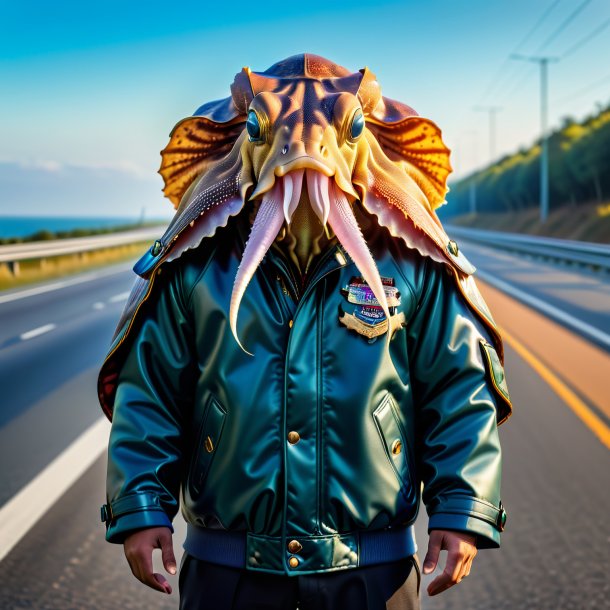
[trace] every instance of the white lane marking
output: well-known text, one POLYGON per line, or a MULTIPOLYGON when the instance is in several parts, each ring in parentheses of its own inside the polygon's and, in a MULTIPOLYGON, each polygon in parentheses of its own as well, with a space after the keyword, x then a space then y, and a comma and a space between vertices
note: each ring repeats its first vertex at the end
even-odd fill
POLYGON ((0 509, 0 561, 4 558, 38 521, 98 458, 106 449, 109 437, 110 423, 104 418, 100 418, 72 443, 39 474, 0 509))
POLYGON ((113 303, 125 300, 129 297, 130 293, 131 292, 125 292, 114 296, 109 299, 108 298, 108 302, 113 303))
POLYGON ((562 310, 516 288, 516 287, 488 273, 478 269, 475 275, 478 275, 484 281, 522 302, 523 302, 559 321, 562 322, 572 329, 581 332, 587 337, 593 340, 601 343, 608 348, 610 348, 610 335, 599 329, 569 314, 562 310))
POLYGON ((105 306, 106 305, 102 302, 97 302, 92 305, 93 309, 99 310, 104 308, 105 306))
POLYGON ((35 295, 59 289, 64 287, 81 283, 93 280, 110 275, 120 273, 132 268, 133 265, 127 264, 110 270, 97 272, 84 275, 73 279, 46 284, 38 287, 14 292, 0 296, 0 303, 8 302, 35 295))
POLYGON ((24 333, 20 334, 20 340, 27 340, 50 331, 56 328, 56 324, 50 323, 31 330, 24 333))

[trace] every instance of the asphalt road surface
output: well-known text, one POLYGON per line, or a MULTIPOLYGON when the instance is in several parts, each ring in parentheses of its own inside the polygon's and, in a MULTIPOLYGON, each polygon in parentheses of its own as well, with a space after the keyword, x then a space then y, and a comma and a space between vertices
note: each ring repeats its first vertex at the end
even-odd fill
MULTIPOLYGON (((578 609, 610 607, 609 563, 610 531, 608 516, 610 472, 607 448, 567 397, 531 366, 532 361, 506 341, 505 369, 515 413, 499 430, 504 455, 503 500, 509 514, 500 549, 479 551, 468 579, 437 597, 428 597, 424 589, 438 571, 422 580, 422 608, 427 609, 578 609)), ((42 470, 101 415, 95 389, 97 373, 133 279, 129 264, 107 269, 104 275, 51 290, 16 299, 0 292, 0 465, 0 510, 42 470)), ((175 588, 171 597, 149 590, 133 578, 119 546, 106 543, 98 509, 103 502, 106 457, 103 453, 29 530, 1 562, 0 608, 81 609, 177 609, 177 577, 167 577, 175 588)), ((467 244, 459 244, 480 271, 492 273, 548 301, 605 332, 610 332, 610 280, 606 277, 557 268, 467 244)), ((561 353, 545 354, 544 345, 526 345, 607 426, 609 405, 604 395, 580 392, 574 378, 554 364, 561 353)), ((497 321, 509 334, 523 332, 522 317, 513 315, 515 306, 511 299, 493 294, 494 305, 489 301, 497 321)), ((591 353, 590 377, 608 377, 610 368, 605 368, 607 355, 600 350, 591 353)), ((425 507, 421 507, 417 525, 418 554, 423 561, 427 543, 425 507)), ((178 518, 174 545, 179 560, 184 527, 178 518)), ((486 285, 479 280, 479 285, 487 300, 486 285)))

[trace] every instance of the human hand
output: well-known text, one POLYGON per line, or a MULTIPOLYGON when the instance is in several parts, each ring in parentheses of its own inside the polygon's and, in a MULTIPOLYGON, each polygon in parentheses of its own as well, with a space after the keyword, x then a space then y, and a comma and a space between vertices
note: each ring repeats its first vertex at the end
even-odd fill
POLYGON ((432 596, 441 593, 452 586, 458 583, 465 577, 469 575, 473 559, 477 553, 476 542, 476 536, 461 532, 440 529, 430 531, 427 554, 424 560, 423 573, 428 575, 436 568, 441 550, 448 550, 447 559, 443 573, 436 577, 429 585, 427 589, 428 595, 432 596))
POLYGON ((163 566, 166 571, 172 575, 176 574, 176 562, 173 550, 172 535, 170 528, 166 527, 153 527, 134 532, 124 540, 124 552, 133 574, 139 581, 154 589, 171 595, 172 590, 171 586, 164 576, 153 572, 152 553, 155 548, 161 548, 163 566))

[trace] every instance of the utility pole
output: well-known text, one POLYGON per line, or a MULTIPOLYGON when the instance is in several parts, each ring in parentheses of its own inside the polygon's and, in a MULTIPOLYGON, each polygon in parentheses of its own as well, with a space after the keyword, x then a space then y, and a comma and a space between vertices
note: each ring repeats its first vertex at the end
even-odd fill
POLYGON ((476 106, 472 109, 476 111, 489 112, 489 162, 492 163, 495 156, 496 132, 496 113, 503 109, 499 106, 476 106))
POLYGON ((549 203, 548 139, 547 134, 548 106, 548 66, 549 62, 557 62, 560 58, 545 56, 526 56, 518 54, 512 54, 511 58, 516 60, 531 61, 539 64, 540 68, 540 88, 541 102, 540 109, 541 131, 541 154, 540 177, 540 222, 545 223, 548 217, 549 203))
POLYGON ((458 148, 459 154, 458 158, 459 162, 460 170, 463 169, 462 157, 465 157, 464 144, 464 136, 472 136, 470 151, 470 163, 475 169, 471 170, 472 174, 469 189, 469 212, 472 214, 476 214, 477 210, 476 197, 476 187, 477 189, 475 174, 478 170, 477 138, 478 132, 475 130, 467 130, 460 133, 458 137, 458 148))
POLYGON ((470 213, 473 215, 477 215, 477 175, 479 170, 478 167, 478 132, 474 129, 469 132, 472 136, 472 150, 471 148, 473 162, 476 169, 473 174, 470 185, 469 194, 470 213))
POLYGON ((470 210, 470 214, 475 215, 477 214, 476 197, 477 194, 476 189, 476 179, 477 178, 473 177, 470 182, 469 195, 470 210))

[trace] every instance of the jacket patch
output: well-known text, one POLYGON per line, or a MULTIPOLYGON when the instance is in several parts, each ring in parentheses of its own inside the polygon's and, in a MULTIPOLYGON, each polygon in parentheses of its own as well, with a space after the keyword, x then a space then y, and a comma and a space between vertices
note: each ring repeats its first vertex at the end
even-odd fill
MULTIPOLYGON (((341 288, 341 292, 352 309, 351 313, 340 307, 339 321, 348 328, 370 339, 386 333, 388 326, 388 320, 383 310, 368 284, 362 277, 354 276, 347 285, 341 288)), ((393 278, 381 276, 382 282, 390 313, 390 327, 392 333, 406 323, 404 312, 397 313, 397 309, 400 304, 401 294, 395 286, 395 282, 393 278)))

